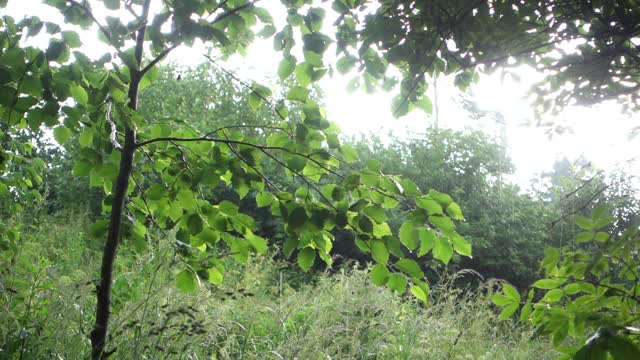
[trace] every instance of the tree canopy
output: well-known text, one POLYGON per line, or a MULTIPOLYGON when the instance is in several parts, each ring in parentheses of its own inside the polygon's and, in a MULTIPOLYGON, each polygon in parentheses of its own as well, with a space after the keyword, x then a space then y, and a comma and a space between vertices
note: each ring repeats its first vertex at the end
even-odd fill
POLYGON ((637 109, 639 92, 640 6, 636 2, 625 0, 603 1, 565 0, 553 1, 447 1, 375 1, 377 8, 373 14, 362 15, 357 10, 368 5, 363 1, 337 0, 332 7, 343 15, 339 17, 336 35, 338 53, 344 54, 338 63, 339 69, 347 70, 357 64, 366 86, 390 87, 399 82, 399 93, 393 105, 394 114, 403 115, 412 107, 430 108, 430 100, 423 96, 431 80, 440 75, 455 75, 455 83, 463 89, 476 79, 479 72, 525 64, 545 74, 543 80, 534 86, 538 113, 558 112, 568 105, 589 105, 607 100, 617 100, 630 109, 637 109), (390 64, 400 70, 401 78, 396 80, 388 70, 390 64), (356 29, 360 22, 362 31, 356 29))

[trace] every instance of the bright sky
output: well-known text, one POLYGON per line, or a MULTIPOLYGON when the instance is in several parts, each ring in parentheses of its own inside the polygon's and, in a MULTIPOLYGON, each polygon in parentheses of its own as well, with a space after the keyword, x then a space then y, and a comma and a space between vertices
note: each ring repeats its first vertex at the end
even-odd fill
MULTIPOLYGON (((574 132, 550 137, 545 133, 548 128, 525 125, 531 117, 531 110, 525 99, 529 85, 540 75, 522 68, 518 73, 521 78, 519 82, 507 76, 503 81, 498 73, 491 76, 484 76, 471 89, 472 96, 482 109, 489 111, 499 111, 504 117, 504 125, 498 125, 490 121, 477 121, 470 119, 459 103, 460 92, 454 88, 451 80, 445 78, 438 81, 438 92, 439 126, 460 129, 466 128, 481 129, 492 135, 505 134, 509 154, 516 166, 516 173, 513 180, 525 188, 537 174, 550 170, 555 160, 566 157, 572 160, 581 157, 591 160, 596 167, 605 169, 622 168, 636 176, 640 176, 640 160, 634 160, 639 155, 640 136, 633 140, 627 140, 632 127, 640 125, 631 115, 622 115, 617 104, 604 104, 591 108, 569 108, 551 121, 569 126, 574 132)), ((320 85, 326 96, 324 100, 330 120, 337 122, 345 134, 372 133, 383 135, 392 130, 398 136, 416 138, 435 122, 434 117, 416 110, 402 119, 394 119, 391 114, 390 102, 394 94, 381 92, 367 95, 364 91, 350 93, 346 90, 347 84, 354 75, 343 77, 336 72, 333 78, 326 76, 321 80, 320 85)), ((244 80, 271 81, 277 78, 277 65, 281 56, 273 51, 272 40, 257 40, 250 48, 246 57, 234 56, 225 65, 244 80)), ((18 18, 30 14, 48 20, 61 20, 56 11, 37 0, 10 0, 6 13, 18 18)), ((194 65, 205 60, 202 56, 203 47, 190 48, 180 47, 167 60, 186 65, 194 65)), ((278 29, 284 20, 276 15, 284 13, 279 0, 262 0, 259 5, 270 9, 278 29)), ((101 55, 109 49, 99 41, 85 42, 83 51, 95 56, 101 55)), ((331 25, 334 19, 326 18, 325 24, 331 25)), ((93 6, 98 15, 100 3, 93 6)), ((331 47, 326 54, 333 53, 331 47)))

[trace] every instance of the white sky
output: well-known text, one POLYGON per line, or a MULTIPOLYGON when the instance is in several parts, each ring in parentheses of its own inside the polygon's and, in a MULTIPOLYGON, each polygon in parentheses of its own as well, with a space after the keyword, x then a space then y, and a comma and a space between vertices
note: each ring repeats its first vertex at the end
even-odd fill
MULTIPOLYGON (((519 74, 522 80, 518 82, 507 76, 503 82, 498 74, 483 77, 471 90, 473 97, 482 109, 502 112, 505 120, 503 128, 489 121, 475 121, 470 119, 456 100, 460 94, 446 77, 438 81, 439 126, 457 129, 470 128, 481 129, 492 135, 506 134, 509 155, 516 166, 515 181, 525 188, 538 173, 550 170, 555 160, 566 157, 572 160, 581 156, 593 162, 596 167, 606 169, 623 168, 636 176, 640 176, 640 163, 633 159, 639 155, 640 136, 633 140, 627 140, 632 127, 640 125, 634 116, 620 114, 620 106, 613 104, 604 104, 591 108, 569 108, 551 121, 572 127, 573 132, 550 137, 544 132, 549 129, 523 125, 531 116, 531 110, 525 99, 529 85, 539 75, 523 69, 519 74)), ((401 119, 393 119, 390 105, 393 93, 378 92, 374 94, 367 94, 363 91, 348 93, 347 84, 354 75, 344 77, 335 72, 333 79, 327 75, 319 82, 326 95, 323 100, 330 120, 337 122, 345 134, 374 133, 382 135, 392 131, 399 136, 416 137, 435 121, 433 117, 416 110, 401 119)), ((224 65, 245 80, 270 81, 277 78, 277 66, 281 56, 273 50, 272 41, 259 39, 251 46, 246 57, 234 56, 224 65)), ((45 20, 60 20, 60 16, 54 9, 44 5, 38 0, 10 0, 6 13, 18 19, 26 15, 35 15, 45 20)), ((202 56, 203 47, 191 48, 179 47, 167 60, 186 65, 194 65, 205 60, 202 56)), ((284 14, 279 0, 262 0, 259 5, 270 9, 279 29, 283 21, 277 14, 284 14)), ((86 41, 82 50, 93 56, 98 56, 109 50, 104 44, 91 37, 91 41, 86 41)), ((92 4, 97 17, 101 4, 92 4)), ((329 26, 333 23, 333 19, 327 18, 324 23, 329 26)), ((325 59, 335 52, 331 47, 327 52, 325 59)))

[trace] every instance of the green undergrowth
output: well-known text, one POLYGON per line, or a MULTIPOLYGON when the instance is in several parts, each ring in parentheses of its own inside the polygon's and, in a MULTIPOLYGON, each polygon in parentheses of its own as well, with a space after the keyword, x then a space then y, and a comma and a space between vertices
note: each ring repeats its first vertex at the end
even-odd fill
MULTIPOLYGON (((544 338, 536 338, 534 329, 507 322, 499 322, 486 290, 467 291, 455 288, 450 281, 432 287, 431 301, 426 307, 408 297, 402 297, 385 288, 376 287, 370 283, 366 270, 347 265, 335 273, 304 274, 293 265, 264 256, 251 259, 247 265, 229 265, 223 285, 217 288, 203 283, 195 293, 185 294, 175 288, 174 275, 184 268, 168 235, 156 235, 148 253, 136 254, 125 243, 118 261, 113 293, 113 317, 110 343, 116 350, 113 358, 124 359, 534 359, 554 358, 552 348, 544 338)), ((66 214, 57 216, 42 216, 39 224, 23 226, 21 243, 16 249, 3 251, 0 258, 3 271, 0 281, 0 359, 77 359, 86 357, 90 348, 88 337, 93 322, 94 302, 94 284, 99 266, 99 241, 90 238, 83 214, 66 214)))

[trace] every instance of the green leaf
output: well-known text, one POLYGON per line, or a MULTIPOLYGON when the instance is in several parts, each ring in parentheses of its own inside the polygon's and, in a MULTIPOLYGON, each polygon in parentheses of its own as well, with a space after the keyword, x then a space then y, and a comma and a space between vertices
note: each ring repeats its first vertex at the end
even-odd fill
POLYGON ((552 272, 552 270, 556 267, 558 262, 560 259, 560 252, 556 249, 552 247, 546 247, 544 251, 545 251, 545 257, 541 263, 541 267, 544 268, 547 274, 552 272))
POLYGON ((440 260, 445 264, 449 264, 448 263, 452 257, 453 253, 453 248, 451 244, 447 238, 443 237, 437 237, 435 240, 435 245, 433 250, 433 254, 434 258, 440 260))
POLYGON ((408 249, 412 251, 416 249, 419 245, 417 230, 413 221, 405 221, 401 226, 399 230, 399 239, 408 249))
POLYGON ((297 65, 295 69, 296 78, 301 85, 305 87, 309 85, 312 82, 314 73, 313 68, 311 65, 305 62, 297 65))
POLYGON ((522 308, 521 310, 520 319, 521 322, 524 323, 528 320, 533 310, 533 308, 531 304, 530 303, 526 303, 522 308))
POLYGON ((167 196, 167 191, 164 186, 159 184, 154 184, 156 185, 152 185, 149 189, 147 189, 145 193, 148 200, 156 201, 160 200, 166 196, 167 196))
POLYGON ((218 205, 220 211, 224 214, 228 216, 234 216, 238 213, 239 207, 235 204, 229 201, 225 200, 222 200, 218 205))
POLYGON ((607 226, 612 223, 616 220, 616 218, 609 216, 601 218, 600 218, 594 221, 594 228, 597 229, 601 229, 607 226))
POLYGON ((453 235, 449 237, 455 251, 456 252, 461 255, 466 256, 471 256, 472 252, 472 249, 471 244, 462 237, 458 235, 453 235))
POLYGON ((184 292, 192 292, 196 290, 198 283, 195 275, 191 270, 185 269, 178 274, 175 279, 177 288, 184 292))
POLYGON ((305 249, 300 250, 297 256, 297 260, 298 264, 303 271, 308 271, 312 266, 315 260, 316 255, 316 251, 309 247, 303 248, 305 249))
POLYGON ((433 109, 433 105, 429 97, 427 96, 423 96, 423 97, 413 103, 413 105, 424 111, 425 113, 430 114, 432 113, 433 109))
POLYGON ((577 216, 575 220, 576 224, 581 228, 585 230, 594 230, 595 228, 594 224, 591 219, 587 218, 583 216, 577 216))
POLYGON ((386 220, 386 214, 384 209, 378 207, 372 206, 368 206, 370 207, 365 208, 363 212, 368 216, 372 218, 376 223, 381 224, 385 222, 386 220))
POLYGON ((443 213, 443 209, 438 202, 437 202, 427 195, 425 195, 415 200, 417 206, 428 211, 430 215, 431 214, 441 214, 443 213))
POLYGON ((407 281, 405 277, 400 274, 395 273, 391 273, 388 277, 386 285, 391 289, 394 290, 399 293, 403 293, 405 290, 407 285, 407 281))
POLYGON ((261 37, 264 38, 269 38, 273 36, 276 32, 277 31, 276 27, 270 24, 266 25, 265 25, 263 29, 256 33, 256 35, 261 37))
POLYGON ((445 209, 452 219, 457 220, 464 220, 464 215, 463 217, 462 211, 460 207, 457 203, 453 202, 445 209))
POLYGON ((58 126, 53 129, 53 134, 54 138, 58 144, 63 145, 68 142, 72 135, 72 134, 71 130, 64 126, 58 126))
POLYGON ((203 221, 199 214, 193 214, 190 215, 187 221, 187 226, 191 234, 192 235, 196 235, 200 233, 203 229, 203 221))
POLYGON ((301 86, 293 86, 289 91, 286 96, 287 100, 297 101, 302 102, 306 102, 306 99, 307 101, 309 95, 309 91, 305 88, 301 86))
POLYGON ((446 233, 455 230, 455 225, 451 219, 445 216, 431 215, 433 216, 429 216, 429 222, 430 222, 443 232, 446 233))
POLYGON ((539 301, 542 302, 553 303, 557 302, 561 299, 564 294, 563 290, 561 289, 553 289, 549 291, 545 294, 545 296, 539 301))
POLYGON ((370 159, 366 161, 367 168, 372 171, 376 173, 379 173, 381 170, 381 165, 380 161, 374 159, 370 159))
POLYGON ((287 258, 289 258, 298 245, 298 237, 296 236, 288 236, 283 245, 283 252, 287 258))
POLYGON ((449 195, 444 193, 441 193, 435 190, 431 189, 430 191, 429 189, 428 196, 429 196, 440 204, 443 208, 447 208, 453 201, 449 195))
POLYGON ((246 237, 246 238, 250 245, 255 251, 256 253, 261 254, 266 252, 268 248, 266 239, 262 237, 255 235, 251 234, 247 236, 246 237))
POLYGON ((53 61, 57 62, 61 64, 65 62, 69 59, 69 54, 70 54, 68 46, 64 42, 55 39, 51 39, 48 47, 46 50, 46 56, 49 61, 53 61))
POLYGON ((278 73, 280 80, 284 80, 288 78, 295 70, 296 66, 296 59, 291 56, 287 56, 281 60, 278 67, 278 73))
POLYGON ((519 308, 519 304, 518 303, 514 303, 507 306, 503 309, 499 315, 499 320, 505 320, 512 316, 518 309, 519 308))
POLYGON ((361 215, 358 218, 358 226, 362 232, 369 234, 372 233, 373 229, 373 224, 371 220, 367 216, 361 215))
POLYGON ((411 259, 400 259, 395 265, 398 269, 412 277, 417 278, 423 278, 424 274, 417 262, 411 259))
POLYGON ((339 138, 337 134, 326 134, 326 138, 327 144, 328 145, 330 149, 336 149, 340 148, 340 142, 339 138))
POLYGON ((336 201, 340 201, 345 198, 346 193, 344 188, 341 186, 335 186, 331 191, 330 197, 334 200, 336 201))
POLYGON ((223 281, 224 276, 222 272, 217 268, 213 267, 207 270, 208 274, 209 282, 214 285, 221 285, 223 281))
POLYGON ((579 243, 591 241, 594 237, 594 233, 591 231, 586 231, 584 232, 578 233, 576 237, 576 242, 579 243))
POLYGON ((106 235, 109 225, 109 220, 103 219, 104 220, 99 220, 90 226, 89 230, 89 234, 94 238, 100 238, 106 235))
POLYGON ((74 100, 78 103, 82 105, 87 105, 88 101, 88 95, 86 91, 82 86, 76 84, 72 84, 69 89, 72 96, 74 100))
POLYGON ((371 242, 371 250, 372 256, 376 262, 381 264, 386 265, 389 259, 389 253, 383 241, 376 239, 371 242))
POLYGON ((400 241, 395 237, 393 236, 384 236, 383 240, 385 241, 387 248, 388 249, 390 253, 399 258, 402 258, 406 256, 402 250, 400 241))
POLYGON ((420 247, 418 254, 419 257, 426 254, 434 248, 437 236, 435 232, 431 229, 423 228, 418 229, 418 236, 421 242, 420 247))
POLYGON ((61 35, 63 40, 68 46, 73 48, 77 47, 81 47, 82 43, 78 34, 74 31, 62 31, 61 35))
POLYGON ((267 192, 261 192, 256 195, 256 202, 258 207, 263 207, 271 205, 274 199, 272 194, 267 192))
POLYGON ((287 165, 291 171, 299 172, 303 170, 307 164, 307 160, 303 157, 298 155, 293 156, 287 160, 287 165))
POLYGON ((518 303, 521 301, 521 297, 519 293, 515 288, 508 284, 503 284, 503 290, 504 294, 508 297, 514 302, 518 303))
POLYGON ((78 177, 87 176, 90 174, 92 167, 93 169, 93 164, 90 162, 85 160, 82 160, 75 162, 72 171, 73 175, 78 177))
POLYGON ((257 109, 262 101, 262 98, 255 93, 253 93, 253 92, 249 94, 248 101, 249 104, 252 109, 255 110, 257 109))
POLYGON ((373 283, 377 286, 381 286, 387 283, 387 281, 389 277, 389 272, 386 266, 382 264, 378 264, 372 267, 370 275, 373 283))
POLYGON ((344 75, 350 71, 355 65, 358 59, 353 56, 347 55, 339 59, 336 64, 336 69, 343 75, 344 75))
POLYGON ((81 147, 88 147, 91 143, 93 139, 93 132, 89 129, 85 129, 79 137, 78 139, 78 143, 79 143, 81 147))
POLYGON ((194 197, 194 193, 189 189, 185 188, 181 188, 178 192, 176 196, 176 200, 178 201, 181 207, 187 210, 195 210, 197 207, 197 203, 194 197))
POLYGON ((294 230, 299 229, 308 220, 308 217, 304 208, 302 207, 296 207, 290 214, 287 223, 290 228, 294 230))
POLYGON ((414 285, 413 284, 410 288, 411 293, 418 299, 425 303, 427 302, 427 295, 424 291, 423 289, 418 286, 414 285))
POLYGON ((549 290, 550 289, 554 289, 562 285, 566 280, 567 279, 542 279, 537 281, 531 286, 536 288, 549 290))
POLYGON ((216 231, 209 228, 205 228, 198 236, 201 242, 209 245, 213 245, 219 241, 220 237, 219 233, 216 231))
POLYGON ((563 288, 563 291, 568 295, 574 295, 582 291, 582 287, 577 283, 570 283, 563 288))
POLYGON ((340 148, 340 152, 343 156, 345 161, 348 162, 354 162, 358 160, 358 155, 354 148, 350 145, 342 145, 340 148))
POLYGON ((327 36, 319 33, 310 33, 303 36, 303 49, 306 53, 306 51, 310 51, 316 54, 321 55, 325 52, 329 44, 330 40, 327 36))
POLYGON ((500 293, 497 293, 493 295, 491 299, 494 304, 502 307, 510 305, 514 303, 513 299, 505 295, 500 293))

